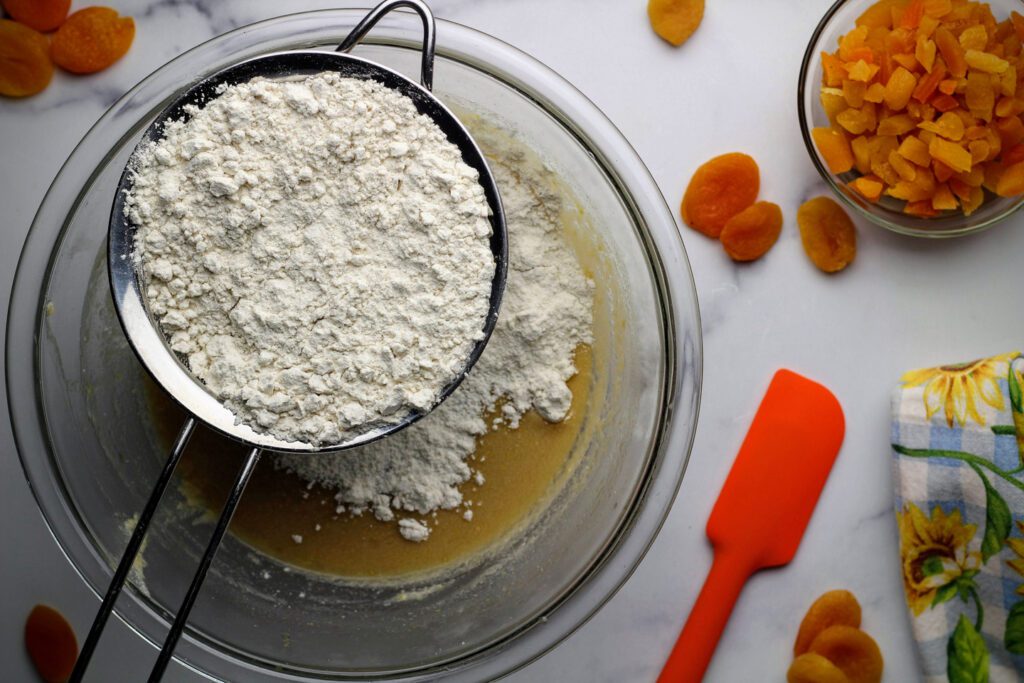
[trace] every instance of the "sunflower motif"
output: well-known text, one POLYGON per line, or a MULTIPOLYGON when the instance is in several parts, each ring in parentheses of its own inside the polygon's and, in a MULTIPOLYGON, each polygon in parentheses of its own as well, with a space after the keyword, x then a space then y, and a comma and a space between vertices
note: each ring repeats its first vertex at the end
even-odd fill
MULTIPOLYGON (((918 615, 933 604, 937 590, 955 581, 967 571, 980 569, 982 561, 980 552, 968 549, 977 529, 976 525, 963 523, 959 511, 955 510, 947 515, 936 505, 930 519, 913 503, 907 503, 902 513, 897 513, 900 535, 904 585, 908 603, 914 614, 918 615)), ((1024 554, 1020 567, 1024 570, 1024 554)))
POLYGON ((980 425, 985 425, 985 421, 978 411, 979 400, 999 411, 1005 408, 1003 393, 998 384, 998 378, 1007 376, 1008 362, 1017 354, 1005 354, 966 363, 916 370, 905 373, 902 378, 903 387, 924 386, 924 399, 926 414, 929 419, 943 407, 948 426, 953 427, 954 419, 962 427, 969 418, 980 425))

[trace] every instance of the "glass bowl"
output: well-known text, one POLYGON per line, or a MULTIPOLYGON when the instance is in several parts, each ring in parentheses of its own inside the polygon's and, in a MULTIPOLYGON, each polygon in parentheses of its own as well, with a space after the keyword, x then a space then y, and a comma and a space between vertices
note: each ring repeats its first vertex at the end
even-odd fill
MULTIPOLYGON (((901 234, 929 238, 944 238, 961 236, 985 230, 1013 214, 1021 207, 1024 197, 1002 198, 986 190, 986 197, 982 206, 969 216, 950 211, 931 218, 916 217, 903 213, 904 201, 885 196, 878 202, 873 204, 848 187, 846 183, 860 175, 854 171, 836 175, 829 170, 810 135, 811 128, 830 125, 820 101, 822 70, 820 55, 823 51, 833 52, 837 48, 839 39, 855 26, 855 19, 877 0, 838 0, 829 9, 816 27, 803 57, 799 75, 798 94, 798 113, 801 132, 807 151, 820 175, 839 198, 873 223, 901 234)), ((998 21, 1008 17, 1011 10, 1020 10, 1020 0, 988 0, 998 21)))
MULTIPOLYGON (((622 585, 643 557, 669 510, 685 469, 696 424, 701 368, 700 322, 692 277, 674 218, 646 168, 620 133, 593 104, 550 69, 506 44, 468 28, 442 21, 438 24, 435 94, 458 110, 500 123, 533 148, 574 190, 603 264, 597 276, 618 286, 601 287, 595 312, 595 362, 589 437, 577 439, 578 463, 561 489, 502 544, 444 573, 384 582, 346 580, 292 569, 257 553, 229 534, 219 551, 176 653, 179 662, 221 680, 436 680, 491 680, 535 659, 580 627, 622 585)), ((143 373, 116 324, 106 278, 105 232, 114 189, 127 157, 151 120, 191 82, 236 61, 279 50, 336 46, 362 16, 365 10, 332 10, 291 15, 240 28, 193 49, 153 73, 111 107, 72 153, 45 196, 26 241, 15 279, 7 330, 7 391, 19 456, 45 520, 69 560, 93 591, 103 591, 164 458, 146 408, 143 373)), ((141 566, 117 607, 119 616, 151 644, 160 642, 211 531, 172 485, 149 532, 141 566)), ((411 75, 418 74, 420 27, 412 17, 386 16, 356 53, 411 75)))

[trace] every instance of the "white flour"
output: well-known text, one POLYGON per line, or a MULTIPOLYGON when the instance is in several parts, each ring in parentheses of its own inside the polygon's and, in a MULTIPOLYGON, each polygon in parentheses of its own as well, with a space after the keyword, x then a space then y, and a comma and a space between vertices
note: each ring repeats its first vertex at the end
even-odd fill
POLYGON ((128 216, 138 226, 137 245, 149 305, 175 351, 186 357, 191 370, 246 425, 288 441, 336 443, 365 423, 398 421, 410 411, 430 409, 443 388, 461 371, 484 326, 494 268, 489 242, 488 208, 477 174, 431 120, 418 114, 410 99, 375 83, 327 73, 287 82, 256 80, 227 88, 202 108, 191 108, 189 121, 169 123, 163 139, 137 154, 133 189, 127 198, 128 216))
MULTIPOLYGON (((567 201, 554 188, 551 173, 496 135, 476 132, 474 136, 484 149, 493 153, 491 163, 506 211, 510 249, 507 285, 497 325, 479 361, 459 388, 432 413, 418 423, 382 441, 335 455, 280 455, 275 459, 278 466, 295 472, 307 480, 335 490, 340 509, 359 514, 369 509, 384 522, 395 518, 394 510, 427 514, 434 510, 458 508, 463 502, 458 486, 474 474, 466 460, 475 450, 476 438, 489 430, 482 416, 504 398, 502 421, 515 428, 524 412, 533 408, 551 422, 566 418, 572 396, 565 382, 576 372, 572 354, 579 343, 591 343, 593 283, 585 277, 572 249, 566 243, 560 213, 567 201)), ((425 541, 430 529, 421 521, 409 518, 399 520, 399 530, 408 540, 425 541)), ((473 512, 467 509, 463 516, 470 521, 473 512)))

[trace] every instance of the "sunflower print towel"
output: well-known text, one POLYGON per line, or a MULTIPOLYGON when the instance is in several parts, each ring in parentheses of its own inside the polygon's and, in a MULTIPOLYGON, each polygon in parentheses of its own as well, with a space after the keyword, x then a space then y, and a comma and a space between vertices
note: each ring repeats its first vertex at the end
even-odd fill
POLYGON ((1024 357, 1018 352, 966 363, 907 372, 894 393, 892 435, 896 500, 904 589, 927 683, 971 683, 1024 681, 1024 409, 1022 405, 1024 357))

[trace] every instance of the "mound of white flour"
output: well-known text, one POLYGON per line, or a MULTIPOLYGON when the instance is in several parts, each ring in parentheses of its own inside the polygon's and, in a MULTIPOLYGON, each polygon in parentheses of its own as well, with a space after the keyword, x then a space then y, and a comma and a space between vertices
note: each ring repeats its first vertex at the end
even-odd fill
MULTIPOLYGON (((515 428, 524 412, 532 408, 552 422, 566 418, 573 397, 565 382, 576 373, 572 355, 579 344, 592 342, 593 283, 585 275, 565 236, 561 215, 568 202, 549 171, 500 134, 473 131, 477 141, 488 154, 506 212, 510 250, 506 289, 497 325, 480 359, 459 388, 431 414, 400 432, 381 441, 334 455, 278 455, 275 464, 334 491, 340 508, 358 514, 370 509, 382 521, 394 519, 394 510, 426 514, 438 509, 455 509, 463 503, 458 486, 474 475, 467 461, 476 448, 476 438, 489 430, 483 415, 503 399, 502 421, 515 428)), ((430 529, 421 520, 402 518, 398 529, 408 540, 425 541, 430 529)))
POLYGON ((411 410, 432 408, 441 390, 464 368, 473 345, 482 335, 495 265, 489 247, 489 210, 477 174, 431 120, 417 113, 411 99, 376 83, 327 73, 287 82, 259 79, 225 88, 203 107, 188 109, 189 120, 168 123, 161 140, 142 149, 134 159, 133 186, 126 200, 129 218, 138 226, 137 247, 149 305, 174 350, 185 357, 191 370, 246 425, 288 441, 334 444, 365 423, 398 421, 411 410))

